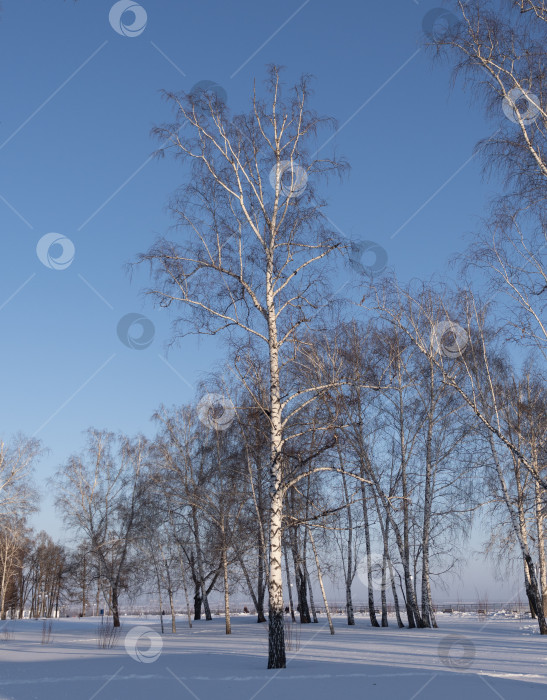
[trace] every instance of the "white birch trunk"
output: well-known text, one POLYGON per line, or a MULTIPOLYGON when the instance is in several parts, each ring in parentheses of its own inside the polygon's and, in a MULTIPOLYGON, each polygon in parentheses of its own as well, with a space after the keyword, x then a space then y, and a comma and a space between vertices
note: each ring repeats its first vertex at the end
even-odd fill
POLYGON ((226 549, 225 543, 223 543, 222 562, 223 567, 224 585, 224 592, 225 614, 225 630, 227 635, 231 634, 230 602, 229 597, 229 591, 228 568, 226 549))
POLYGON ((529 550, 527 539, 524 535, 525 524, 521 513, 515 513, 503 474, 494 441, 492 433, 489 433, 489 439, 491 450, 496 468, 505 503, 509 513, 514 532, 517 538, 525 564, 527 575, 527 594, 536 609, 539 624, 540 634, 547 634, 547 624, 540 600, 539 589, 535 571, 534 563, 529 550))
MULTIPOLYGON (((275 239, 275 211, 271 231, 272 240, 267 249, 266 290, 270 383, 270 483, 269 570, 268 584, 269 598, 269 646, 268 669, 286 668, 286 656, 284 632, 284 614, 282 580, 282 538, 284 493, 282 487, 283 437, 282 407, 280 381, 279 352, 273 278, 273 247, 275 239)), ((279 195, 281 175, 278 156, 276 199, 279 195)))
POLYGON ((314 554, 319 582, 321 590, 325 608, 326 615, 328 620, 330 632, 331 636, 335 634, 335 632, 329 607, 324 587, 321 569, 318 556, 317 551, 312 533, 310 528, 308 528, 308 531, 314 554))
POLYGON ((187 586, 186 579, 186 575, 185 568, 183 560, 183 555, 181 550, 179 546, 178 550, 179 554, 179 562, 181 573, 181 578, 183 586, 184 593, 186 605, 189 628, 192 628, 192 619, 187 586))

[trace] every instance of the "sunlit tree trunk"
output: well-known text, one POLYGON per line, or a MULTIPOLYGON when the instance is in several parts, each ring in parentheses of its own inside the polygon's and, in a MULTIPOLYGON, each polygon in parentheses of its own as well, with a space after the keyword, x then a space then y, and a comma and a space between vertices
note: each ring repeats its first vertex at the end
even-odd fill
POLYGON ((308 528, 309 532, 310 541, 312 545, 320 587, 322 594, 326 614, 328 621, 331 636, 335 634, 332 618, 323 582, 323 579, 318 555, 317 550, 313 536, 310 528, 308 528))
POLYGON ((313 621, 313 623, 318 623, 318 620, 316 611, 314 601, 312 586, 311 580, 308 571, 306 561, 304 558, 304 572, 308 587, 310 603, 311 612, 313 621))
POLYGON ((228 565, 226 547, 224 542, 222 554, 222 560, 224 583, 224 592, 225 614, 225 630, 227 635, 231 634, 230 602, 229 593, 228 565))
MULTIPOLYGON (((492 454, 504 500, 510 516, 513 529, 520 547, 526 569, 526 592, 530 602, 531 608, 535 609, 537 615, 540 632, 540 634, 547 634, 547 624, 542 605, 540 593, 533 560, 529 550, 525 529, 525 521, 520 510, 516 514, 511 500, 503 473, 494 441, 493 435, 489 433, 489 440, 492 454)), ((516 481, 519 481, 518 475, 516 481)))
POLYGON ((433 364, 430 362, 429 385, 429 399, 427 407, 426 441, 425 462, 424 510, 423 517, 422 544, 422 588, 421 592, 422 600, 422 617, 424 626, 429 627, 433 626, 432 611, 429 588, 429 579, 430 575, 429 564, 430 538, 431 517, 433 500, 433 451, 434 407, 435 377, 433 364))
POLYGON ((192 628, 192 620, 188 592, 186 578, 186 570, 183 559, 183 554, 180 547, 178 547, 178 552, 179 564, 181 572, 181 577, 185 599, 188 621, 189 628, 192 628))

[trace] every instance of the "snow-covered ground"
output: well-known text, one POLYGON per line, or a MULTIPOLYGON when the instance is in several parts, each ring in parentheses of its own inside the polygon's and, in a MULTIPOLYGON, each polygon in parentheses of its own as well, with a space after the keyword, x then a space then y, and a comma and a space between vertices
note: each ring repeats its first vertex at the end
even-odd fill
POLYGON ((192 698, 196 700, 290 700, 360 698, 367 700, 394 698, 398 700, 452 700, 545 698, 547 694, 547 638, 539 636, 535 623, 500 613, 479 620, 472 614, 439 615, 439 630, 399 630, 391 619, 389 629, 372 629, 366 617, 358 616, 356 627, 348 628, 343 617, 335 617, 336 635, 331 637, 323 615, 318 624, 295 626, 286 670, 266 671, 267 635, 266 625, 258 625, 252 615, 233 618, 231 637, 224 634, 224 618, 198 622, 189 630, 183 617, 179 617, 177 635, 170 634, 170 621, 166 619, 166 633, 160 637, 158 618, 125 617, 116 648, 99 650, 97 618, 53 620, 51 642, 42 645, 43 622, 38 620, 9 621, 0 627, 0 699, 110 700, 114 699, 149 700, 192 698))

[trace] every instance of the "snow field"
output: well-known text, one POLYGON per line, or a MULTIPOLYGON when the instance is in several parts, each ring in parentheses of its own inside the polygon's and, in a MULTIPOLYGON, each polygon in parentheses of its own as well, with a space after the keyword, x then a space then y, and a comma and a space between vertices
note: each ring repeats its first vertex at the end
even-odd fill
POLYGON ((183 615, 177 618, 177 634, 170 633, 170 619, 165 619, 165 635, 161 635, 157 617, 123 617, 121 632, 114 649, 98 649, 98 618, 54 620, 50 642, 42 644, 43 622, 39 620, 8 621, 0 624, 0 699, 12 700, 85 700, 193 698, 197 700, 308 700, 352 698, 414 700, 497 699, 545 698, 547 694, 547 639, 540 636, 533 621, 523 621, 510 614, 499 613, 480 620, 473 614, 439 615, 439 630, 399 630, 391 619, 389 628, 372 629, 367 618, 359 616, 355 628, 348 627, 343 616, 335 616, 336 636, 330 636, 325 616, 321 616, 319 624, 294 625, 286 670, 267 671, 267 625, 258 625, 254 616, 233 617, 231 637, 224 634, 224 618, 196 622, 190 631, 183 615))

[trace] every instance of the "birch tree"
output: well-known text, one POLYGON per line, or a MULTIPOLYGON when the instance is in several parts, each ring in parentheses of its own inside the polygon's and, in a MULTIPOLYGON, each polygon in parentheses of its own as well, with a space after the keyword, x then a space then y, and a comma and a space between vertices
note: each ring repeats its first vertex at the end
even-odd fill
MULTIPOLYGON (((494 525, 490 544, 505 541, 505 560, 515 550, 520 553, 524 569, 525 590, 533 617, 538 619, 540 628, 545 628, 547 589, 547 575, 545 557, 545 533, 544 516, 546 500, 545 495, 539 484, 513 455, 507 455, 500 451, 489 435, 488 443, 492 456, 492 473, 486 481, 489 497, 494 500, 491 507, 494 525), (498 502, 504 505, 501 511, 497 506, 498 502)), ((512 378, 506 382, 504 404, 499 414, 514 442, 529 452, 537 470, 545 472, 546 411, 546 395, 544 379, 536 368, 532 379, 529 364, 520 379, 512 378)))
POLYGON ((22 569, 22 563, 21 559, 22 549, 21 523, 16 521, 8 522, 4 521, 0 529, 0 619, 6 620, 6 606, 9 592, 17 579, 18 570, 22 569))
POLYGON ((0 519, 5 518, 9 519, 15 517, 22 518, 36 510, 38 498, 37 492, 32 483, 32 474, 36 463, 43 450, 38 440, 19 435, 8 441, 0 440, 0 519))
POLYGON ((450 4, 454 10, 455 16, 449 30, 429 38, 435 52, 451 61, 454 67, 454 77, 463 76, 466 87, 474 92, 497 127, 493 135, 481 141, 477 146, 484 158, 486 169, 503 176, 505 192, 497 198, 496 204, 504 203, 506 212, 517 214, 530 209, 543 218, 545 213, 547 170, 547 100, 546 49, 547 27, 544 4, 535 2, 512 2, 509 9, 489 0, 452 0, 450 4))
POLYGON ((374 305, 382 318, 400 330, 417 349, 431 362, 443 383, 454 390, 474 417, 521 462, 524 467, 543 489, 547 489, 547 479, 535 469, 531 454, 514 440, 504 426, 499 411, 503 408, 498 391, 497 371, 500 366, 500 353, 504 353, 504 340, 491 306, 484 303, 479 295, 468 288, 463 287, 454 291, 420 283, 403 288, 391 279, 375 291, 374 305))
POLYGON ((53 480, 57 491, 56 504, 67 525, 85 538, 100 567, 100 577, 108 582, 114 626, 120 627, 119 608, 119 594, 127 586, 133 563, 132 556, 138 531, 146 483, 144 476, 147 464, 148 448, 147 442, 143 436, 132 439, 123 436, 117 437, 111 433, 90 429, 88 433, 87 447, 84 453, 71 456, 66 464, 59 469, 53 480))
MULTIPOLYGON (((506 418, 506 405, 510 402, 507 395, 507 353, 503 334, 492 320, 489 308, 481 303, 480 297, 467 289, 458 294, 442 293, 431 287, 425 285, 419 290, 385 287, 376 297, 379 309, 387 320, 402 331, 429 361, 443 384, 455 393, 474 419, 477 429, 485 432, 501 495, 511 520, 511 526, 525 562, 528 597, 532 599, 534 608, 542 608, 540 587, 538 583, 534 564, 523 529, 522 516, 513 507, 503 468, 504 461, 508 458, 513 461, 515 469, 526 473, 532 484, 537 484, 539 500, 544 500, 547 487, 546 476, 543 469, 538 467, 535 455, 535 440, 525 440, 506 418)), ((547 634, 546 622, 542 610, 537 614, 541 634, 547 634)))
POLYGON ((269 425, 270 473, 269 558, 269 645, 268 668, 284 668, 286 664, 283 624, 282 565, 282 527, 283 503, 288 484, 284 483, 284 452, 288 438, 285 428, 292 414, 324 388, 320 386, 294 388, 287 385, 283 371, 294 350, 300 328, 309 322, 324 296, 324 264, 341 243, 327 230, 322 212, 325 204, 320 198, 316 185, 322 175, 342 170, 343 164, 322 154, 317 135, 334 122, 316 115, 309 107, 309 81, 305 77, 285 96, 277 67, 269 70, 265 100, 254 87, 250 112, 230 118, 226 105, 215 95, 204 91, 197 95, 165 94, 175 113, 175 120, 155 130, 164 145, 160 152, 172 152, 190 166, 190 177, 171 200, 178 225, 185 230, 185 237, 176 241, 159 240, 140 260, 150 262, 157 284, 148 291, 160 305, 175 308, 174 338, 193 332, 252 337, 263 345, 267 361, 268 404, 264 408, 269 425))
POLYGON ((535 347, 547 358, 547 327, 545 319, 547 307, 547 30, 545 3, 532 0, 516 0, 503 6, 490 0, 456 1, 450 3, 456 14, 450 30, 430 39, 435 51, 453 64, 455 77, 462 75, 466 89, 471 89, 485 107, 495 129, 491 135, 478 143, 477 150, 482 155, 485 171, 502 181, 503 189, 491 203, 490 214, 484 226, 474 235, 474 242, 461 257, 464 267, 482 271, 492 294, 502 309, 503 326, 512 340, 535 347))

